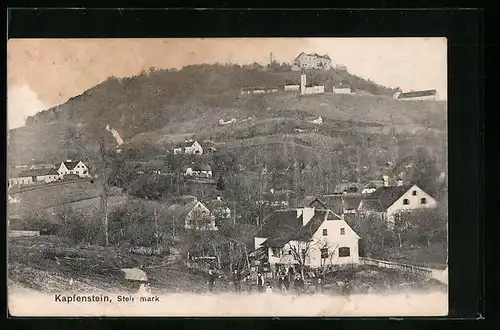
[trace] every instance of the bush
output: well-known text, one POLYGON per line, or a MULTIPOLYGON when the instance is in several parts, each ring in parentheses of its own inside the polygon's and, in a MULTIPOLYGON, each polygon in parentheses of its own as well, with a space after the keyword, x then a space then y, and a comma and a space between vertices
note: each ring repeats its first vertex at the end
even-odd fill
POLYGON ((71 206, 67 205, 59 206, 55 211, 56 217, 60 227, 58 231, 58 235, 71 239, 74 243, 83 243, 96 244, 103 243, 104 237, 103 224, 100 217, 100 214, 96 212, 92 212, 85 214, 79 212, 75 212, 71 206))

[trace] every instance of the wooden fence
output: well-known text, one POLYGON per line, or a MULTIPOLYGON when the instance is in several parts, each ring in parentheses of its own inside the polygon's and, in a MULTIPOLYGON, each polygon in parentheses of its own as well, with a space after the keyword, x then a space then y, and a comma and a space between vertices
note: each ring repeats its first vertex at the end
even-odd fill
POLYGON ((381 268, 397 269, 405 272, 423 275, 427 277, 432 277, 433 273, 431 269, 428 269, 412 265, 405 264, 394 262, 360 257, 359 259, 361 264, 367 265, 374 266, 381 268))

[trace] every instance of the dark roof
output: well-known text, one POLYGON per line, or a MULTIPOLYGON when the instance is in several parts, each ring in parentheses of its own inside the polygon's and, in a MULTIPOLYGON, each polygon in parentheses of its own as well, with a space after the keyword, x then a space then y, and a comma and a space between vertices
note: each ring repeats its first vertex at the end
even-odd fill
POLYGON ((40 169, 26 170, 21 172, 14 176, 15 177, 31 177, 36 176, 36 177, 40 176, 53 175, 58 175, 58 172, 53 168, 49 169, 40 169))
POLYGON ((364 211, 383 212, 384 212, 384 209, 381 204, 379 200, 373 199, 365 199, 367 200, 363 200, 361 204, 361 210, 364 211))
POLYGON ((192 146, 196 141, 192 140, 194 141, 185 141, 176 145, 177 148, 183 148, 192 146))
POLYGON ((352 196, 348 195, 346 196, 340 196, 342 197, 343 205, 344 209, 357 209, 362 199, 362 196, 352 196))
POLYGON ((319 204, 321 207, 322 208, 326 209, 327 207, 324 202, 323 202, 318 198, 315 196, 308 196, 304 197, 299 203, 298 201, 297 207, 311 207, 319 204))
POLYGON ((268 218, 261 230, 257 233, 256 237, 270 237, 262 243, 263 246, 272 247, 280 247, 292 240, 297 240, 304 241, 309 240, 325 220, 340 220, 339 216, 335 214, 330 210, 324 209, 315 209, 313 216, 305 226, 302 225, 303 217, 302 215, 297 218, 297 209, 292 209, 294 210, 276 211, 268 218))
POLYGON ((354 195, 325 195, 320 198, 324 202, 328 209, 332 210, 335 214, 343 214, 344 210, 349 209, 357 209, 363 197, 362 195, 358 194, 354 195))
POLYGON ((404 185, 400 186, 379 187, 376 191, 371 194, 366 194, 367 200, 378 200, 382 208, 385 210, 390 206, 398 199, 407 191, 411 188, 411 185, 404 185))
POLYGON ((384 185, 384 181, 382 180, 373 180, 371 181, 363 187, 363 189, 376 188, 383 187, 384 185))
POLYGON ((212 171, 212 169, 210 165, 195 165, 191 167, 193 171, 212 171))
POLYGON ((335 213, 338 214, 342 214, 343 212, 343 200, 341 195, 325 195, 321 197, 321 201, 325 204, 327 208, 331 210, 335 213))
POLYGON ((436 90, 425 90, 421 91, 417 91, 413 92, 401 93, 398 97, 398 99, 410 98, 417 97, 428 96, 432 96, 436 95, 436 90))
POLYGON ((288 209, 286 210, 278 210, 272 213, 265 221, 262 227, 259 231, 256 236, 259 237, 279 237, 281 232, 284 236, 288 236, 292 232, 297 230, 302 227, 302 216, 297 217, 297 209, 288 209))
POLYGON ((185 216, 192 210, 197 203, 199 201, 195 200, 194 201, 190 201, 186 203, 174 204, 168 207, 167 210, 170 216, 173 216, 175 220, 179 221, 180 220, 184 220, 185 216))
POLYGON ((341 194, 345 192, 352 193, 361 192, 363 188, 364 185, 359 183, 354 183, 356 182, 352 183, 341 183, 336 185, 334 189, 334 194, 341 194))
POLYGON ((75 161, 64 161, 64 163, 67 169, 69 170, 73 170, 79 162, 80 161, 73 162, 75 161))

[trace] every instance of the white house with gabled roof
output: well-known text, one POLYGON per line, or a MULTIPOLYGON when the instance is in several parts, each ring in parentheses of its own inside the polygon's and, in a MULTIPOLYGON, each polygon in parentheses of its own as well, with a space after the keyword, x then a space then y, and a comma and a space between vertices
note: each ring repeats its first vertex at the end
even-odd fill
POLYGON ((266 219, 261 229, 254 238, 255 249, 265 249, 271 267, 293 263, 297 258, 297 253, 305 254, 304 264, 312 268, 317 268, 330 265, 355 264, 359 262, 359 255, 358 242, 360 238, 349 225, 336 214, 328 209, 319 209, 312 207, 302 207, 294 209, 277 210, 266 219))
POLYGON ((60 176, 62 177, 69 174, 77 175, 81 178, 86 178, 91 176, 88 167, 81 161, 77 161, 68 160, 61 162, 61 163, 57 171, 60 176))

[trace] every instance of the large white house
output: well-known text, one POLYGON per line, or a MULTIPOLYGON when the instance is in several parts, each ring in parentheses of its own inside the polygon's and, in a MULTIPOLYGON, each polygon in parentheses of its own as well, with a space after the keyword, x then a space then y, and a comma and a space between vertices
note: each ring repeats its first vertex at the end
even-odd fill
POLYGON ((62 162, 61 163, 58 170, 57 171, 59 175, 59 176, 63 177, 66 175, 70 174, 77 175, 81 178, 91 177, 88 167, 81 161, 77 161, 67 160, 62 162))
POLYGON ((199 155, 203 154, 203 149, 201 145, 198 141, 188 140, 179 145, 174 148, 173 153, 176 154, 192 154, 199 155))
POLYGON ((291 263, 298 263, 297 259, 301 254, 305 265, 314 268, 332 265, 353 264, 359 263, 359 257, 358 242, 360 238, 347 223, 329 209, 317 209, 313 207, 303 207, 295 209, 277 210, 266 219, 261 229, 254 238, 254 249, 264 249, 270 265, 274 268, 279 265, 285 265, 291 263))
POLYGON ((307 54, 303 52, 297 56, 294 60, 292 66, 292 70, 297 71, 304 69, 330 69, 332 64, 332 60, 327 54, 323 55, 319 55, 315 53, 313 54, 307 54))
POLYGON ((433 208, 437 207, 437 201, 422 189, 415 184, 411 185, 391 186, 378 187, 372 194, 365 194, 365 198, 362 199, 358 208, 358 212, 363 215, 372 214, 376 214, 380 218, 387 221, 388 225, 392 226, 400 215, 405 212, 429 208, 433 208))

